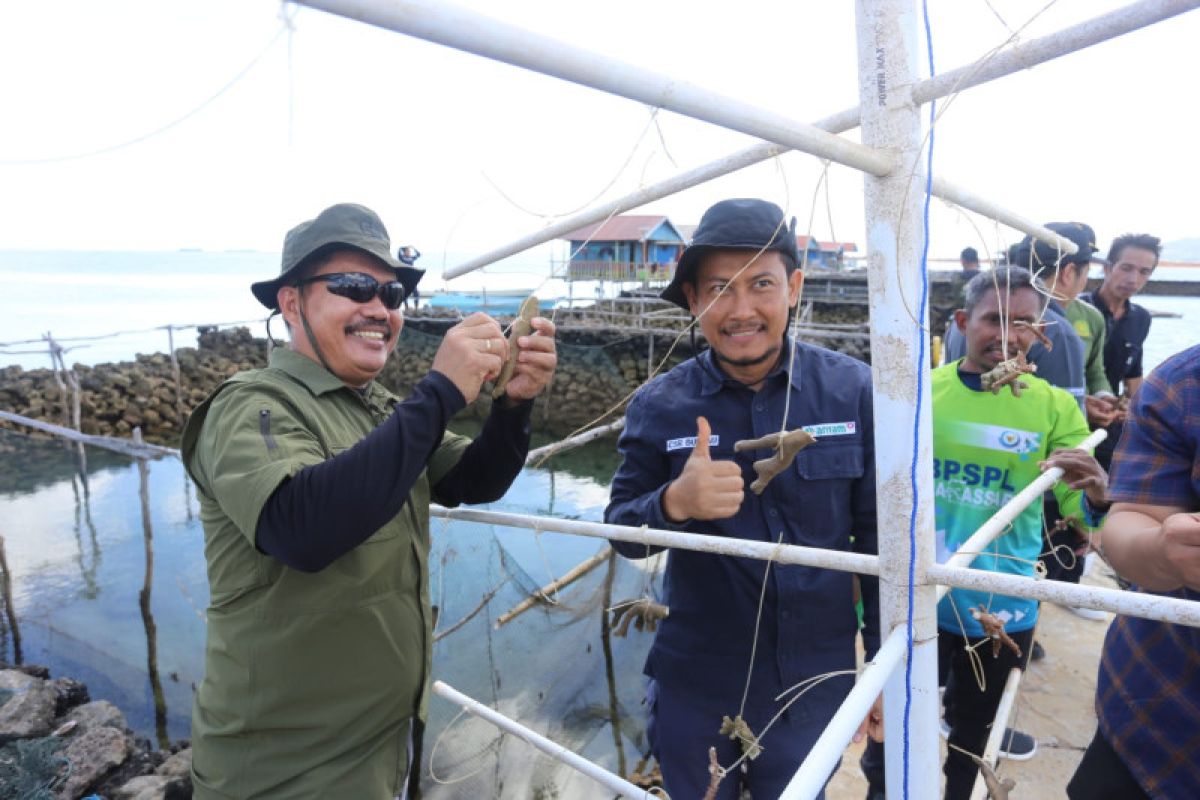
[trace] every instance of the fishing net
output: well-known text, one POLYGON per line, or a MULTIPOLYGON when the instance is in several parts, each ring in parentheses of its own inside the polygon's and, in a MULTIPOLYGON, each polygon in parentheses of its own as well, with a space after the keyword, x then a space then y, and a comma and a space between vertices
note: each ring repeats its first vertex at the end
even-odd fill
POLYGON ((68 761, 57 754, 63 743, 61 739, 47 738, 14 741, 0 748, 0 797, 27 800, 55 800, 56 790, 69 778, 68 761))
MULTIPOLYGON (((618 557, 608 558, 579 580, 497 628, 497 620, 562 572, 563 560, 579 562, 607 549, 605 542, 472 523, 435 521, 432 592, 440 611, 434 658, 434 677, 609 770, 627 777, 647 749, 645 737, 644 680, 640 672, 652 635, 633 631, 623 638, 606 636, 605 610, 619 601, 658 591, 656 577, 646 570, 648 562, 631 562, 618 557)), ((435 696, 431 701, 421 774, 423 794, 429 798, 609 798, 610 791, 489 723, 463 713, 451 703, 435 696)))

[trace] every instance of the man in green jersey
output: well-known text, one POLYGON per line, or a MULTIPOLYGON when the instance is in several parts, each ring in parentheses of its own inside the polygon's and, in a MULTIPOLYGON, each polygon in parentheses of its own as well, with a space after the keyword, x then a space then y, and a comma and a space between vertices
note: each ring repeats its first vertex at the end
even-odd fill
MULTIPOLYGON (((1060 466, 1065 474, 1053 490, 1064 513, 1077 515, 1091 527, 1099 524, 1105 506, 1106 475, 1094 458, 1076 447, 1088 434, 1087 423, 1072 395, 1031 374, 1020 377, 1025 386, 1018 396, 1010 386, 1001 386, 996 394, 983 388, 982 375, 1029 348, 1034 336, 1016 323, 1034 323, 1040 318, 1043 301, 1028 270, 1008 266, 976 277, 966 285, 965 307, 955 312, 954 323, 966 338, 966 356, 932 372, 934 477, 937 559, 943 563, 987 520, 1046 468, 1060 466)), ((945 686, 945 714, 951 746, 945 766, 947 799, 969 798, 979 767, 964 751, 981 756, 1010 669, 1026 664, 1038 615, 1037 601, 954 588, 938 605, 939 671, 945 686), (979 618, 986 614, 1001 622, 1016 648, 994 647, 979 618), (977 654, 982 683, 971 663, 977 654)), ((1043 543, 1041 497, 1015 518, 1008 531, 995 540, 972 566, 1008 574, 1033 575, 1043 543)), ((882 748, 870 745, 862 763, 872 788, 867 797, 882 796, 882 748)), ((1024 757, 1032 756, 1032 748, 1024 748, 1024 757)), ((1013 753, 1011 741, 1001 747, 1013 753)))
POLYGON ((393 256, 387 232, 376 213, 359 205, 338 204, 292 229, 285 238, 280 275, 251 286, 256 299, 285 319, 292 341, 272 351, 268 368, 239 373, 221 385, 193 414, 183 434, 183 461, 199 489, 210 590, 205 675, 196 693, 192 730, 194 796, 200 800, 259 798, 387 800, 405 795, 426 708, 432 644, 428 565, 430 501, 451 505, 497 500, 522 468, 528 446, 531 402, 549 383, 556 363, 553 323, 535 316, 532 335, 518 337, 516 370, 474 442, 445 430, 447 423, 499 372, 510 347, 496 321, 475 313, 447 331, 427 374, 403 401, 376 382, 401 334, 403 301, 415 288, 422 272, 393 256))
MULTIPOLYGON (((934 371, 931 382, 938 561, 945 561, 991 516, 1048 466, 1064 468, 1063 480, 1053 489, 1061 511, 1097 526, 1106 507, 1106 475, 1092 456, 1075 448, 1088 434, 1087 424, 1071 395, 1031 374, 1020 378, 1029 387, 1017 395, 1011 387, 1001 387, 997 394, 982 388, 982 375, 1031 346, 1033 336, 1015 322, 1034 323, 1040 316, 1042 300, 1028 271, 1012 267, 973 280, 967 286, 965 308, 955 312, 955 322, 967 339, 967 356, 934 371)), ((947 684, 945 702, 950 744, 981 756, 1009 669, 1025 664, 1038 614, 1037 601, 954 588, 938 606, 939 648, 947 684), (979 646, 986 633, 978 616, 989 613, 999 619, 1020 650, 979 646), (985 679, 982 688, 976 680, 968 647, 979 654, 985 679)), ((1033 575, 1043 541, 1042 503, 1035 500, 974 563, 974 567, 1012 574, 1033 575)), ((947 798, 968 798, 977 770, 976 762, 952 747, 946 763, 947 798)))

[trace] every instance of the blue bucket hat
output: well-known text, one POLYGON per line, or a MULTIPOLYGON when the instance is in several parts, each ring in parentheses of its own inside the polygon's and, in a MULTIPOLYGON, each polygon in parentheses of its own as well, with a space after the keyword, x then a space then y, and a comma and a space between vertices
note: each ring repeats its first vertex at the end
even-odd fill
POLYGON ((661 298, 691 311, 682 287, 696 280, 695 272, 702 258, 711 251, 729 249, 759 251, 775 251, 790 257, 790 264, 799 264, 799 257, 795 232, 796 222, 794 216, 790 223, 785 222, 783 211, 773 203, 759 199, 738 198, 719 201, 705 212, 689 246, 683 251, 670 284, 660 294, 661 298))
POLYGON ((328 207, 315 218, 299 224, 287 233, 283 248, 280 274, 274 279, 253 283, 251 288, 256 299, 271 311, 278 310, 277 293, 279 288, 289 284, 297 275, 298 268, 316 254, 339 248, 349 248, 358 250, 376 258, 396 274, 396 279, 404 286, 407 296, 412 295, 425 271, 411 267, 411 261, 401 262, 392 253, 389 235, 380 218, 375 212, 361 205, 345 203, 328 207))

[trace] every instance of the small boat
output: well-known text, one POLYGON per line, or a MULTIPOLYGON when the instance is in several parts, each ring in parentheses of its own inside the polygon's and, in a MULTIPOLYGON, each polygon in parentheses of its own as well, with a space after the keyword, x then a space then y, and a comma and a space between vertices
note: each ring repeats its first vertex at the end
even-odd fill
MULTIPOLYGON (((453 308, 465 313, 481 311, 491 314, 509 315, 517 313, 523 301, 533 293, 533 289, 498 290, 492 291, 484 289, 477 292, 456 292, 438 291, 427 296, 427 303, 432 308, 453 308)), ((426 299, 423 294, 422 299, 426 299)))

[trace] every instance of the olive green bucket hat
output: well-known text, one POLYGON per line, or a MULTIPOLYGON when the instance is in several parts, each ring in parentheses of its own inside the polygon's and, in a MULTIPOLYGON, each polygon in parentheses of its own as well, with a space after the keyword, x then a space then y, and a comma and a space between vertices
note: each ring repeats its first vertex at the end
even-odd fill
POLYGON ((257 300, 270 310, 278 311, 277 294, 279 288, 290 284, 296 276, 298 268, 315 255, 334 249, 347 247, 361 251, 376 258, 393 271, 410 296, 425 272, 403 263, 391 253, 391 242, 387 231, 377 213, 361 205, 344 203, 325 208, 316 218, 299 224, 287 233, 283 248, 280 274, 275 279, 253 283, 251 289, 257 300))

